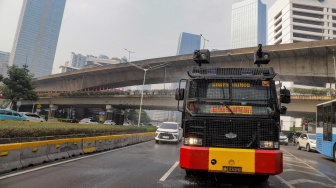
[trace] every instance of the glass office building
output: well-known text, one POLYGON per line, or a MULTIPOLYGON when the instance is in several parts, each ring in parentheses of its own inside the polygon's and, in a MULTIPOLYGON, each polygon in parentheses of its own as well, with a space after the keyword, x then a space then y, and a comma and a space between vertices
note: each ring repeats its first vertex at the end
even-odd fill
POLYGON ((65 6, 66 0, 24 0, 22 7, 18 25, 12 50, 9 62, 9 65, 16 65, 21 68, 26 63, 30 72, 34 74, 34 77, 39 77, 49 75, 52 73, 53 63, 63 15, 65 6))
POLYGON ((191 54, 196 50, 200 50, 201 38, 201 36, 199 35, 192 34, 184 32, 183 31, 180 35, 178 45, 177 55, 191 54))
POLYGON ((231 43, 231 49, 250 47, 256 47, 260 44, 266 45, 266 38, 267 10, 266 5, 261 2, 261 0, 246 0, 239 2, 232 5, 232 12, 231 43))

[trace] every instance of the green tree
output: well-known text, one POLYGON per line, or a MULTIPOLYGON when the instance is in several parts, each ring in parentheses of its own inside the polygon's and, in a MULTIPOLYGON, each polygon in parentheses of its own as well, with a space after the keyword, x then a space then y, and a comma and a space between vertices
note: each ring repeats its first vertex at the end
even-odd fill
MULTIPOLYGON (((131 110, 126 110, 125 113, 125 117, 126 119, 131 121, 135 123, 138 123, 139 114, 139 110, 129 109, 131 110)), ((142 123, 146 124, 150 122, 150 118, 146 111, 142 111, 141 116, 141 117, 140 123, 142 123)))
POLYGON ((33 81, 33 74, 30 73, 27 65, 24 65, 23 68, 19 68, 18 66, 14 65, 8 68, 8 77, 2 79, 3 83, 6 85, 4 89, 3 93, 6 99, 10 99, 11 100, 13 105, 13 109, 16 109, 16 104, 18 100, 28 100, 35 101, 39 100, 39 98, 37 94, 34 90, 36 87, 34 82, 33 81))

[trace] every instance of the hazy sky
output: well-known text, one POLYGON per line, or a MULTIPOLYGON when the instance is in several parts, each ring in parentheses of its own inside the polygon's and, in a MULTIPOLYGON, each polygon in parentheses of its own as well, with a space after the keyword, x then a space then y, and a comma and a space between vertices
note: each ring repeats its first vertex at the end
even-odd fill
MULTIPOLYGON (((103 54, 112 57, 122 58, 124 56, 128 57, 128 52, 124 50, 126 48, 136 53, 131 53, 131 61, 176 55, 179 36, 180 32, 187 32, 195 34, 201 34, 210 41, 205 43, 205 48, 222 50, 231 48, 231 8, 232 4, 240 0, 67 0, 63 17, 54 63, 53 73, 58 73, 58 67, 70 59, 70 52, 79 53, 85 55, 90 54, 96 56, 103 54)), ((12 47, 23 0, 0 0, 0 51, 11 52, 12 47)), ((276 0, 262 0, 269 8, 276 0)))

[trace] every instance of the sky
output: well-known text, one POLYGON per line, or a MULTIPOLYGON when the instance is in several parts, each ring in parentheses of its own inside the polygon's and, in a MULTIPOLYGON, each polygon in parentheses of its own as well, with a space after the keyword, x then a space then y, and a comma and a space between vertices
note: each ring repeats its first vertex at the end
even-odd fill
MULTIPOLYGON (((91 55, 98 56, 102 54, 112 57, 122 58, 124 56, 128 58, 130 54, 125 49, 131 50, 130 59, 132 61, 171 56, 175 56, 177 52, 178 40, 181 32, 186 32, 196 34, 202 34, 209 42, 206 41, 205 48, 223 50, 231 48, 231 10, 232 4, 241 0, 125 0, 67 0, 65 7, 59 38, 56 51, 52 74, 58 73, 60 65, 64 65, 66 61, 69 61, 71 52, 84 55, 91 55)), ((0 0, 0 51, 11 52, 23 0, 0 0)), ((263 3, 267 4, 267 9, 271 7, 276 0, 262 0, 263 3)), ((203 48, 203 39, 201 45, 203 48)))

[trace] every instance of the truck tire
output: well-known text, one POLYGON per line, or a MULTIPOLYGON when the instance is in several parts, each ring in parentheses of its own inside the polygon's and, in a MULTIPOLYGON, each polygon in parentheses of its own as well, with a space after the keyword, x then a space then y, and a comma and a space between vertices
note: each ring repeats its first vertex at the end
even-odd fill
POLYGON ((268 180, 269 179, 269 175, 257 175, 256 180, 259 182, 264 182, 268 180))

